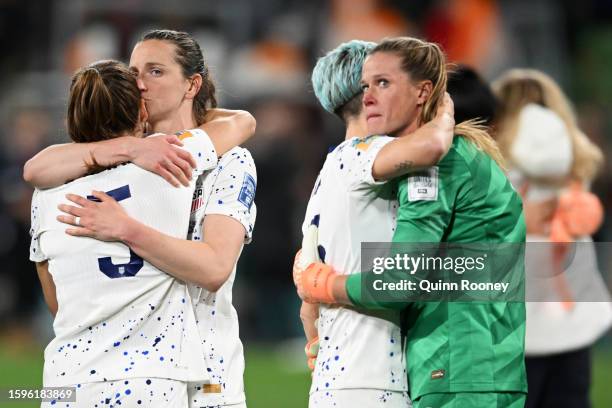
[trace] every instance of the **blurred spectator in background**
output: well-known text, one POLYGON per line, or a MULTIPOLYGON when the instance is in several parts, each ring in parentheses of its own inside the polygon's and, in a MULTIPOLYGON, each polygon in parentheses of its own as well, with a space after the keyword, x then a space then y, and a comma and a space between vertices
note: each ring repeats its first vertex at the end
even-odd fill
POLYGON ((33 341, 32 326, 34 315, 40 302, 40 290, 37 284, 36 276, 28 259, 29 250, 28 233, 30 222, 30 213, 29 208, 33 189, 21 179, 22 168, 26 160, 46 145, 51 131, 52 122, 47 112, 42 108, 28 105, 13 110, 8 126, 3 133, 4 148, 0 154, 0 186, 2 193, 0 197, 0 231, 0 266, 0 325, 6 328, 5 332, 11 345, 21 347, 33 341))
MULTIPOLYGON (((496 117, 497 137, 501 149, 511 166, 509 177, 517 189, 522 191, 528 236, 527 241, 561 242, 580 241, 572 263, 580 268, 581 289, 578 284, 567 285, 561 262, 567 260, 568 251, 559 252, 559 247, 531 246, 526 251, 526 275, 530 277, 549 266, 557 276, 547 281, 561 296, 557 302, 541 302, 530 289, 533 280, 527 279, 528 300, 527 305, 526 356, 529 391, 526 407, 582 408, 591 406, 589 398, 591 371, 591 346, 609 328, 612 321, 612 310, 609 302, 589 303, 583 298, 573 302, 580 290, 587 291, 597 302, 595 292, 603 290, 604 286, 600 276, 590 235, 594 233, 601 221, 601 208, 584 207, 572 214, 573 220, 562 219, 565 200, 574 200, 571 205, 579 205, 590 185, 604 159, 601 152, 578 127, 575 115, 568 100, 556 83, 544 73, 535 70, 515 69, 507 72, 492 84, 499 101, 499 109, 496 117), (576 190, 568 191, 569 182, 578 183, 576 190)), ((600 204, 591 196, 594 207, 600 204)))
POLYGON ((500 28, 500 7, 496 2, 488 0, 446 0, 435 2, 431 12, 425 19, 424 28, 425 35, 433 41, 440 43, 446 52, 449 61, 458 61, 477 68, 485 66, 493 60, 499 59, 500 42, 503 38, 500 28))
POLYGON ((482 121, 484 125, 490 127, 495 115, 497 105, 497 101, 490 88, 478 73, 477 71, 466 65, 460 64, 450 71, 447 86, 447 90, 453 100, 455 108, 455 120, 457 124, 467 120, 478 119, 482 121))
POLYGON ((409 23, 406 18, 385 2, 378 0, 332 0, 331 2, 327 24, 323 27, 322 48, 327 49, 334 48, 337 44, 354 39, 373 41, 378 41, 385 37, 393 37, 416 32, 416 26, 409 23))
POLYGON ((325 157, 327 141, 324 134, 319 130, 322 122, 321 113, 307 104, 294 101, 286 97, 272 97, 265 100, 258 100, 254 105, 252 112, 257 119, 257 140, 248 146, 256 162, 259 180, 257 193, 258 215, 256 238, 244 251, 243 272, 249 291, 237 289, 236 301, 240 303, 239 308, 247 319, 241 320, 241 327, 248 327, 247 332, 257 333, 260 340, 272 340, 280 335, 298 336, 301 332, 299 321, 295 318, 299 307, 294 296, 292 278, 285 272, 291 269, 297 244, 296 237, 301 234, 299 222, 306 207, 313 183, 325 157), (265 291, 276 293, 272 298, 248 295, 253 292, 265 291), (262 279, 262 271, 266 271, 266 278, 262 279))

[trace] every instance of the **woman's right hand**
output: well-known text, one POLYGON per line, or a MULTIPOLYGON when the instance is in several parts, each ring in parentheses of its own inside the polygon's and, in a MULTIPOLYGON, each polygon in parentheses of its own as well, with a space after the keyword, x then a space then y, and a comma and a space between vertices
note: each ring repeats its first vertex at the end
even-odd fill
POLYGON ((141 139, 135 139, 131 144, 128 153, 131 162, 144 169, 157 174, 177 188, 180 184, 188 187, 192 174, 192 170, 196 167, 196 163, 189 152, 178 147, 184 145, 176 135, 157 134, 141 139))

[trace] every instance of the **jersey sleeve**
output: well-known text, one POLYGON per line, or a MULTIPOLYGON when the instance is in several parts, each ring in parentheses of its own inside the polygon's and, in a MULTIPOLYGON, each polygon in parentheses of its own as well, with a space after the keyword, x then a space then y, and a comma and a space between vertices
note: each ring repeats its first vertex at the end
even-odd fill
POLYGON ((41 262, 49 258, 42 252, 39 239, 42 232, 41 229, 42 226, 41 219, 40 190, 36 189, 33 194, 31 206, 31 223, 30 234, 31 238, 30 251, 30 260, 34 262, 41 262))
POLYGON ((219 162, 218 173, 210 199, 205 211, 205 215, 216 214, 229 216, 240 222, 245 227, 245 243, 249 243, 252 239, 252 235, 256 216, 256 206, 254 202, 257 183, 257 177, 255 165, 252 156, 245 148, 233 148, 219 162))
POLYGON ((196 162, 197 166, 193 173, 194 178, 198 176, 207 170, 209 170, 217 166, 218 158, 216 150, 208 134, 202 129, 197 128, 181 132, 179 132, 178 137, 184 144, 183 149, 187 150, 192 156, 196 162))
POLYGON ((378 181, 373 178, 372 173, 372 167, 377 155, 383 147, 394 139, 387 136, 370 136, 363 139, 356 138, 351 140, 349 144, 340 152, 339 159, 339 165, 341 169, 347 165, 348 178, 350 187, 353 191, 364 188, 371 188, 380 185, 385 184, 387 180, 378 181))

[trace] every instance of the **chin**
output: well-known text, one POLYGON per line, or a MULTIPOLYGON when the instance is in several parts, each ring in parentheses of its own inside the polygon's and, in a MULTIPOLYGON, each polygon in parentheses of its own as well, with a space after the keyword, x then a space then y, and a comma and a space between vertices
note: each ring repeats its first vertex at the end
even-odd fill
POLYGON ((381 135, 384 134, 385 127, 380 123, 375 123, 378 121, 374 120, 373 123, 368 122, 367 125, 368 133, 372 135, 379 134, 381 135))

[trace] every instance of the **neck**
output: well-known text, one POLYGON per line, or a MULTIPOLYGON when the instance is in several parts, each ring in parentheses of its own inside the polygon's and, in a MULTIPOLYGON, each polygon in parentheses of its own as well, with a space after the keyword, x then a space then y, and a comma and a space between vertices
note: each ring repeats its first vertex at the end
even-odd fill
POLYGON ((145 126, 138 125, 136 128, 131 131, 126 131, 116 134, 115 138, 116 137, 128 137, 126 136, 140 138, 144 137, 143 128, 145 126))
POLYGON ((197 127, 191 111, 184 111, 170 117, 155 121, 149 121, 150 129, 149 128, 150 133, 157 133, 172 134, 183 130, 192 129, 197 127))
POLYGON ((394 132, 393 136, 398 137, 402 137, 407 136, 411 134, 417 130, 420 126, 419 125, 419 120, 415 120, 402 129, 398 130, 399 131, 394 132))
POLYGON ((346 131, 345 136, 345 141, 353 137, 363 137, 368 135, 367 125, 364 118, 360 117, 364 115, 360 115, 358 118, 350 119, 347 123, 346 131))

